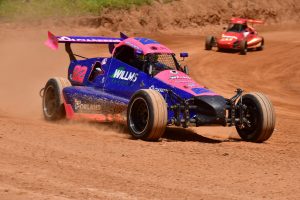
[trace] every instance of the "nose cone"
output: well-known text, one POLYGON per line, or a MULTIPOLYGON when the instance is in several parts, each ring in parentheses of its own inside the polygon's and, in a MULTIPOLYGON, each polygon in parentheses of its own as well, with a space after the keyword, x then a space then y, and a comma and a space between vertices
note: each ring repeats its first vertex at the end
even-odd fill
POLYGON ((226 119, 225 121, 226 115, 226 99, 221 96, 215 95, 217 96, 198 96, 194 98, 194 103, 197 107, 197 117, 198 125, 207 124, 222 124, 222 125, 226 124, 226 119))
POLYGON ((190 94, 194 96, 205 95, 216 95, 216 94, 200 85, 197 83, 190 77, 186 74, 180 71, 174 70, 164 70, 156 75, 155 78, 171 86, 171 87, 175 87, 190 94))

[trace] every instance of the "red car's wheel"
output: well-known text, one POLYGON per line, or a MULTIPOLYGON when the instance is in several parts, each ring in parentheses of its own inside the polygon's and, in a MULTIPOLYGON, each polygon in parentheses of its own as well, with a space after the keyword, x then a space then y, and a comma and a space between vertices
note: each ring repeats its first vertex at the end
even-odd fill
POLYGON ((214 45, 215 41, 215 38, 212 36, 208 36, 206 37, 205 46, 205 50, 211 50, 214 45))
POLYGON ((246 55, 247 53, 247 41, 246 40, 242 40, 240 44, 240 54, 242 55, 246 55))

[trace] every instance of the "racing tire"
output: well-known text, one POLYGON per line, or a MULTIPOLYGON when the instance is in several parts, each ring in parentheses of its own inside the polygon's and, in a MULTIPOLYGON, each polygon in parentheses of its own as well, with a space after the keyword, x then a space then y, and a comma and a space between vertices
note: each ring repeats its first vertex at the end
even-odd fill
POLYGON ((247 41, 246 40, 242 40, 240 44, 240 54, 242 55, 246 55, 247 53, 247 41))
POLYGON ((215 40, 213 36, 208 36, 206 37, 205 46, 205 50, 211 50, 213 46, 214 40, 215 40))
MULTIPOLYGON (((253 92, 254 93, 249 93, 242 96, 242 100, 242 104, 246 106, 244 113, 244 117, 248 120, 249 124, 245 124, 241 127, 240 125, 236 124, 236 129, 239 135, 243 140, 251 142, 261 143, 269 139, 274 131, 275 125, 275 111, 273 106, 271 102, 268 97, 261 93, 253 92)), ((236 116, 240 116, 238 112, 236 116)), ((238 103, 241 103, 240 99, 238 103)))
POLYGON ((258 47, 257 48, 258 51, 262 51, 264 48, 264 38, 262 38, 261 45, 258 47))
POLYGON ((64 118, 66 113, 65 112, 63 96, 62 92, 63 88, 70 86, 71 86, 71 84, 68 79, 58 77, 54 77, 54 78, 49 79, 45 86, 42 97, 43 98, 42 102, 44 119, 45 118, 46 120, 53 121, 58 120, 64 118))
POLYGON ((131 134, 134 138, 139 139, 150 141, 156 141, 161 138, 165 131, 167 125, 168 115, 167 109, 167 105, 162 95, 157 91, 149 89, 143 89, 136 92, 132 97, 129 103, 127 111, 127 125, 129 130, 131 134))

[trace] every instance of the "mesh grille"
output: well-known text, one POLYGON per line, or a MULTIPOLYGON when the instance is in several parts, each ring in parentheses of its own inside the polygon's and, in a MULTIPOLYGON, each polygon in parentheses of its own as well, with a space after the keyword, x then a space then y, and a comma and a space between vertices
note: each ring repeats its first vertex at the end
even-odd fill
POLYGON ((170 54, 154 54, 149 57, 150 62, 157 66, 158 67, 160 67, 164 69, 176 69, 176 64, 174 59, 172 55, 170 54))

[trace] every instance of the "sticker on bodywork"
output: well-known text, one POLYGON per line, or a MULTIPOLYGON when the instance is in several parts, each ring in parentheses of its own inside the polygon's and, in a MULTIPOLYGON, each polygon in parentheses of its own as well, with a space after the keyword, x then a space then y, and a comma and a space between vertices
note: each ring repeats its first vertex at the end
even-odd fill
POLYGON ((75 67, 73 71, 72 78, 73 81, 79 82, 77 83, 82 83, 84 79, 85 75, 87 71, 87 67, 86 66, 82 66, 79 65, 75 66, 75 67))
POLYGON ((194 93, 198 94, 207 93, 205 92, 210 92, 210 91, 204 88, 193 88, 191 89, 194 93))
POLYGON ((124 67, 120 67, 115 70, 115 72, 111 75, 111 79, 112 78, 128 81, 132 82, 136 82, 138 75, 138 73, 126 71, 124 67))

